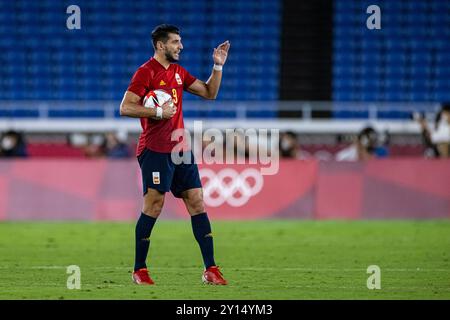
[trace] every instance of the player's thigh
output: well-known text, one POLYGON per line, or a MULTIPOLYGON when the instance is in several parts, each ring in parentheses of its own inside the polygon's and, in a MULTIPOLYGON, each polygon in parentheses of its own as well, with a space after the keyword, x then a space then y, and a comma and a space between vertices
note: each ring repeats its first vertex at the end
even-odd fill
POLYGON ((160 153, 145 149, 143 153, 139 156, 138 161, 141 169, 143 186, 143 191, 144 197, 149 189, 153 189, 163 193, 170 191, 170 187, 172 183, 175 167, 170 158, 170 154, 166 153, 160 153))
POLYGON ((202 213, 205 211, 203 199, 203 189, 201 188, 192 188, 194 189, 189 189, 182 192, 181 195, 183 200, 190 215, 194 215, 202 213))
POLYGON ((191 151, 192 159, 190 163, 183 163, 175 165, 175 169, 171 186, 171 190, 175 197, 179 198, 183 198, 182 193, 187 190, 201 188, 202 186, 197 165, 194 160, 193 156, 191 151))
POLYGON ((170 160, 170 154, 155 152, 147 149, 139 156, 138 160, 141 170, 142 176, 144 200, 143 207, 143 213, 156 217, 160 214, 164 203, 164 194, 170 190, 175 168, 173 164, 170 160))

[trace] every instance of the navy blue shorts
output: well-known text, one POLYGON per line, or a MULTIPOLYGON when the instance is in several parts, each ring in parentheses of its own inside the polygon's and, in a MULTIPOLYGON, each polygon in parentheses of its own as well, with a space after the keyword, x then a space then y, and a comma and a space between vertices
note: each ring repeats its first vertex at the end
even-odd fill
POLYGON ((180 198, 183 191, 195 188, 202 188, 198 168, 191 150, 189 151, 191 158, 191 162, 189 163, 174 164, 171 158, 171 153, 160 153, 145 149, 138 157, 138 161, 141 169, 143 182, 143 194, 145 195, 149 188, 155 189, 163 193, 171 191, 175 197, 180 198))

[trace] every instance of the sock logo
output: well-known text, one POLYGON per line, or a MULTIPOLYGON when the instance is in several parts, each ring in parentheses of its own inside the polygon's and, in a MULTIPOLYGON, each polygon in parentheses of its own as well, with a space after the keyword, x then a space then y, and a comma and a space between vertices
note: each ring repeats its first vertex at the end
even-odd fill
POLYGON ((160 184, 160 172, 152 172, 153 180, 153 184, 160 184))
POLYGON ((204 236, 206 238, 211 237, 212 239, 212 233, 209 233, 204 236))

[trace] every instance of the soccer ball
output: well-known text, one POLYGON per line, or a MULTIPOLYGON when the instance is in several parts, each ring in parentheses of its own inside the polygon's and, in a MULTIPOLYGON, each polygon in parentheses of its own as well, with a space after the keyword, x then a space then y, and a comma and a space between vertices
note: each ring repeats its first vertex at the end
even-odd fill
MULTIPOLYGON (((165 103, 172 100, 172 96, 165 91, 160 89, 156 89, 158 90, 152 90, 148 92, 144 98, 143 102, 143 106, 146 108, 159 108, 165 103)), ((152 119, 159 120, 161 120, 160 119, 156 117, 152 117, 152 119)), ((173 107, 173 103, 172 101, 172 105, 173 107)))
POLYGON ((152 90, 148 92, 144 98, 143 103, 144 107, 149 108, 156 108, 160 107, 165 103, 168 101, 172 100, 172 96, 165 91, 160 89, 156 89, 158 90, 152 90))

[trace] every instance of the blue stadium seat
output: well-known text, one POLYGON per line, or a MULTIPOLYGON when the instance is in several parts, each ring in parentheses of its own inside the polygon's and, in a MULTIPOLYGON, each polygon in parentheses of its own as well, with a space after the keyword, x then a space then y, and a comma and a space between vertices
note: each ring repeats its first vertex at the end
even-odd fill
MULTIPOLYGON (((450 36, 450 17, 447 13, 450 8, 450 4, 445 1, 436 0, 426 1, 391 1, 383 0, 377 4, 382 7, 382 30, 374 32, 368 32, 361 27, 361 21, 355 13, 366 8, 371 3, 367 1, 347 0, 336 0, 334 4, 334 22, 333 31, 334 37, 333 50, 333 99, 339 101, 359 100, 366 101, 443 101, 450 97, 448 84, 450 76, 449 68, 450 64, 450 44, 448 40, 450 36)), ((399 118, 404 116, 386 113, 381 116, 399 118)), ((347 113, 337 113, 336 116, 348 117, 347 113)))
MULTIPOLYGON (((236 99, 237 95, 244 99, 264 98, 276 100, 278 96, 279 41, 281 14, 281 3, 277 1, 240 0, 231 2, 200 0, 177 0, 170 2, 154 2, 150 11, 148 0, 125 1, 80 0, 76 2, 82 9, 82 30, 68 30, 63 28, 65 21, 61 15, 66 7, 51 0, 31 1, 0 1, 0 49, 0 57, 4 63, 0 71, 2 88, 15 88, 15 92, 0 90, 0 99, 94 99, 120 100, 134 71, 153 54, 150 38, 151 27, 167 21, 180 25, 185 49, 182 55, 182 65, 196 76, 206 79, 209 75, 211 64, 209 55, 213 47, 226 39, 230 39, 236 49, 228 62, 224 84, 228 79, 231 85, 224 85, 220 93, 222 99, 236 99), (264 78, 275 79, 269 82, 253 81, 251 87, 255 92, 252 96, 244 92, 236 93, 239 87, 235 84, 241 79, 264 78), (27 85, 21 82, 22 78, 39 79, 28 83, 27 90, 22 89, 27 85), (262 67, 241 69, 243 63, 262 67), (199 37, 205 30, 209 31, 206 37, 199 37), (249 50, 261 51, 256 54, 248 54, 249 50), (253 41, 248 41, 248 36, 252 37, 253 41), (249 25, 257 27, 248 29, 249 25)), ((186 95, 187 99, 198 99, 190 95, 186 95)))

